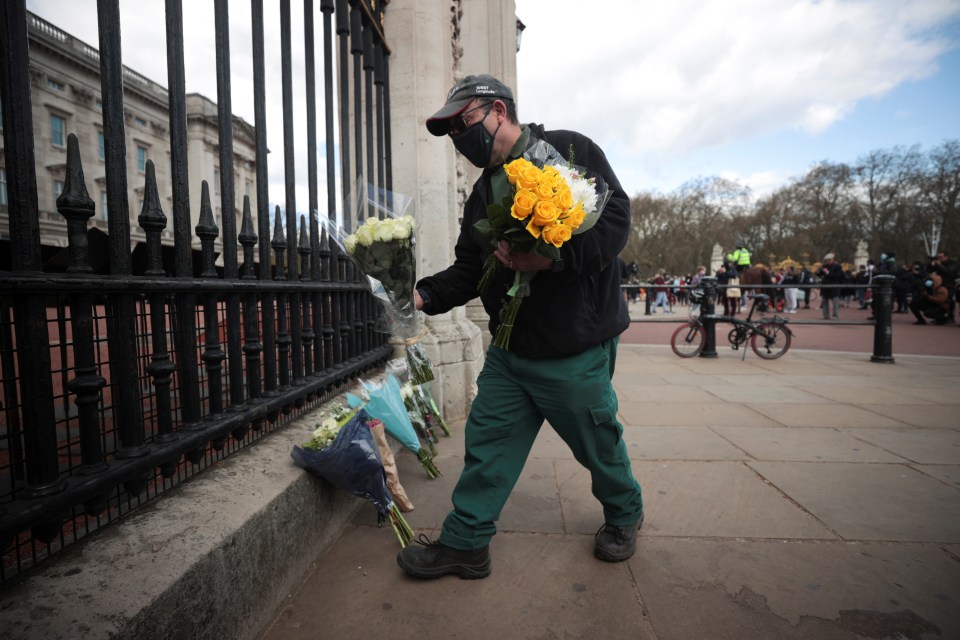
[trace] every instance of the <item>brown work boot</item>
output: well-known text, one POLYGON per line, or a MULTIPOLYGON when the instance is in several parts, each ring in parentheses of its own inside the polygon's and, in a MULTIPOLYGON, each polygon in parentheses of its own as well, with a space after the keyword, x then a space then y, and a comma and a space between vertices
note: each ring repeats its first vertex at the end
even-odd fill
POLYGON ((608 562, 621 562, 630 558, 636 551, 637 532, 642 526, 644 517, 641 513, 640 519, 636 523, 621 527, 608 524, 604 524, 595 536, 594 556, 608 562))
POLYGON ((454 574, 463 579, 478 579, 487 577, 491 571, 491 563, 488 546, 473 550, 459 550, 444 545, 437 541, 431 541, 422 533, 416 541, 417 545, 409 545, 400 551, 397 557, 397 563, 406 573, 417 578, 428 579, 438 578, 445 575, 454 574))

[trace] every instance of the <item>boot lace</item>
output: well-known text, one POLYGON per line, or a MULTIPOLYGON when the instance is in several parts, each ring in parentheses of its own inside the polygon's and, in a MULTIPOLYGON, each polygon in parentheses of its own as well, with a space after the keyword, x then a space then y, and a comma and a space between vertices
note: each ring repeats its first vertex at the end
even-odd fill
POLYGON ((612 534, 616 543, 621 545, 628 542, 627 532, 627 528, 604 523, 600 528, 595 535, 595 539, 599 538, 600 534, 606 532, 612 534))

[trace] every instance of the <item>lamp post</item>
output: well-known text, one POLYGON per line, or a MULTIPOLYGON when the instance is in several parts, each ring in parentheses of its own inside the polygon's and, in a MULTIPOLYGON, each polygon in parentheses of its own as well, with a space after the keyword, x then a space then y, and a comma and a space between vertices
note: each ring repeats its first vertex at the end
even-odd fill
POLYGON ((521 43, 522 33, 526 28, 524 24, 521 20, 517 19, 516 22, 516 51, 518 52, 520 51, 521 43))

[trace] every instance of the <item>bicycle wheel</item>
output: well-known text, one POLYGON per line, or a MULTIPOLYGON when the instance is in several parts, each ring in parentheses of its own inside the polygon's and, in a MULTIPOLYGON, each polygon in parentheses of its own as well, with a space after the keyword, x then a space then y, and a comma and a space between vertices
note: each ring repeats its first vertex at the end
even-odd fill
POLYGON ((787 352, 791 344, 792 335, 789 329, 781 322, 766 322, 757 326, 751 338, 751 347, 758 356, 765 359, 777 359, 787 352))
POLYGON ((697 356, 703 349, 706 339, 705 329, 702 325, 696 322, 689 322, 678 327, 673 333, 671 339, 671 346, 674 353, 679 357, 686 358, 697 356))

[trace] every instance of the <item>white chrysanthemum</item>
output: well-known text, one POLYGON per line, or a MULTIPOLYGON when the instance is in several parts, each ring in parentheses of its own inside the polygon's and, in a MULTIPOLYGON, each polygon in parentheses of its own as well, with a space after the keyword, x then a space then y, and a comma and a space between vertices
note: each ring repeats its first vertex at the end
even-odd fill
POLYGON ((570 188, 574 204, 580 204, 586 214, 593 213, 596 209, 598 196, 596 192, 595 185, 585 178, 575 170, 565 164, 554 165, 554 167, 567 183, 570 188))

